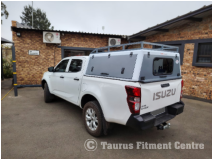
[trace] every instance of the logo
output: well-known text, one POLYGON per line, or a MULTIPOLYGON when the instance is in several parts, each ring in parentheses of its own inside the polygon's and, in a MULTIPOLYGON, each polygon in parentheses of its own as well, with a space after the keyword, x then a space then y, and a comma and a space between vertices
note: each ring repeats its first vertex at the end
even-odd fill
POLYGON ((85 149, 88 151, 95 151, 97 148, 97 142, 93 139, 87 139, 84 144, 85 149))
POLYGON ((141 110, 146 109, 149 107, 145 105, 142 105, 141 108, 141 110))
POLYGON ((176 89, 170 89, 168 90, 154 93, 153 96, 153 101, 156 100, 160 99, 161 98, 169 97, 170 96, 175 95, 176 91, 176 89))

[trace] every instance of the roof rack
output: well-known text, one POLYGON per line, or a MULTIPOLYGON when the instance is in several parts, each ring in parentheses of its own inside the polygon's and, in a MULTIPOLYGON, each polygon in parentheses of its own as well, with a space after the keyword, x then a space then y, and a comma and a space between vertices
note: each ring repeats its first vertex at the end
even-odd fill
MULTIPOLYGON (((104 53, 105 51, 110 52, 110 49, 113 48, 122 47, 122 50, 127 50, 142 49, 159 50, 166 51, 175 52, 179 52, 179 47, 166 45, 163 44, 153 43, 142 41, 141 42, 129 43, 119 45, 109 46, 98 48, 94 49, 91 53, 92 54, 104 53), (126 46, 130 46, 131 45, 141 45, 141 47, 139 48, 130 49, 126 49, 126 46), (145 43, 146 45, 150 45, 153 47, 150 49, 151 48, 146 48, 144 47, 145 43)), ((117 51, 116 49, 115 51, 117 51)), ((119 49, 118 51, 120 51, 119 49)))

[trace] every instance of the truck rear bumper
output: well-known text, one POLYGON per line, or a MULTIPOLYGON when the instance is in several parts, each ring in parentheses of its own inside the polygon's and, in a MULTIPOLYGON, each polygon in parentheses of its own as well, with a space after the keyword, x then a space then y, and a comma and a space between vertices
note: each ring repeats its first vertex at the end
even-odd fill
POLYGON ((150 113, 147 113, 143 115, 134 115, 132 114, 128 120, 126 125, 136 129, 143 130, 145 130, 151 128, 155 126, 157 126, 172 119, 177 115, 178 115, 183 112, 184 107, 184 103, 181 101, 179 102, 174 104, 166 107, 165 112, 159 115, 155 116, 150 113))

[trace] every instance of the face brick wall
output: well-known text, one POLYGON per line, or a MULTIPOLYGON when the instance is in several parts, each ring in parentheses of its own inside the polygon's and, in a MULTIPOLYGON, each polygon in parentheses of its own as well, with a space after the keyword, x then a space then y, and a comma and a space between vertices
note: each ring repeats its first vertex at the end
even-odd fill
MULTIPOLYGON (((40 84, 43 73, 47 71, 49 67, 54 66, 54 51, 55 53, 55 66, 61 59, 61 48, 57 48, 54 44, 47 44, 43 43, 43 36, 42 32, 38 31, 20 31, 21 37, 16 37, 16 32, 12 32, 15 45, 17 80, 17 84, 20 85, 36 84, 40 84), (38 56, 28 55, 28 50, 40 50, 40 55, 38 56)), ((68 33, 64 33, 64 35, 61 35, 61 46, 75 47, 96 48, 103 47, 108 45, 108 40, 109 36, 94 35, 87 35, 68 33)), ((121 43, 127 43, 127 39, 121 39, 121 43)), ((16 24, 13 20, 12 26, 16 26, 16 24)))
POLYGON ((192 43, 187 43, 186 45, 185 43, 184 53, 184 57, 183 64, 181 67, 181 71, 184 82, 183 94, 197 97, 205 99, 212 100, 212 68, 206 67, 198 67, 192 66, 193 55, 194 49, 194 44, 192 43))
POLYGON ((169 31, 169 32, 155 34, 155 35, 147 37, 148 38, 144 41, 154 42, 171 41, 183 40, 202 39, 212 38, 212 15, 209 16, 203 19, 203 21, 199 22, 195 22, 191 21, 183 25, 170 30, 169 31))
MULTIPOLYGON (((212 68, 210 67, 198 67, 192 66, 193 57, 194 49, 194 43, 186 43, 185 46, 184 50, 184 54, 183 65, 181 65, 181 69, 182 75, 184 82, 183 95, 187 95, 205 99, 212 100, 212 68)), ((172 29, 168 32, 156 34, 152 36, 147 37, 145 41, 150 42, 176 41, 181 40, 203 39, 205 39, 212 38, 212 15, 203 19, 203 21, 199 22, 190 22, 182 26, 172 29)))

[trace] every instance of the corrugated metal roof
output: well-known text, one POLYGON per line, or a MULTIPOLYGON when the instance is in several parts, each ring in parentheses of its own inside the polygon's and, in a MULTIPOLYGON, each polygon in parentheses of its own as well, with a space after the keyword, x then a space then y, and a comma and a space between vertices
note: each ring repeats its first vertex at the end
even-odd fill
POLYGON ((16 27, 12 27, 11 26, 12 30, 19 29, 29 30, 40 31, 44 31, 55 32, 70 33, 75 33, 86 34, 99 35, 114 36, 118 36, 124 38, 125 38, 128 36, 126 35, 110 34, 98 33, 87 32, 79 31, 75 31, 59 30, 45 30, 32 28, 32 27, 22 23, 16 22, 16 27))
POLYGON ((201 18, 205 17, 209 15, 212 15, 212 3, 211 5, 205 6, 192 12, 187 13, 181 16, 176 17, 170 20, 167 20, 167 21, 160 24, 158 24, 147 29, 139 32, 135 34, 128 36, 128 37, 129 40, 133 40, 134 37, 135 39, 140 37, 144 38, 144 37, 152 35, 161 32, 159 31, 154 31, 157 29, 170 29, 175 27, 180 26, 189 22, 189 21, 185 19, 187 19, 191 17, 194 18, 201 18))

